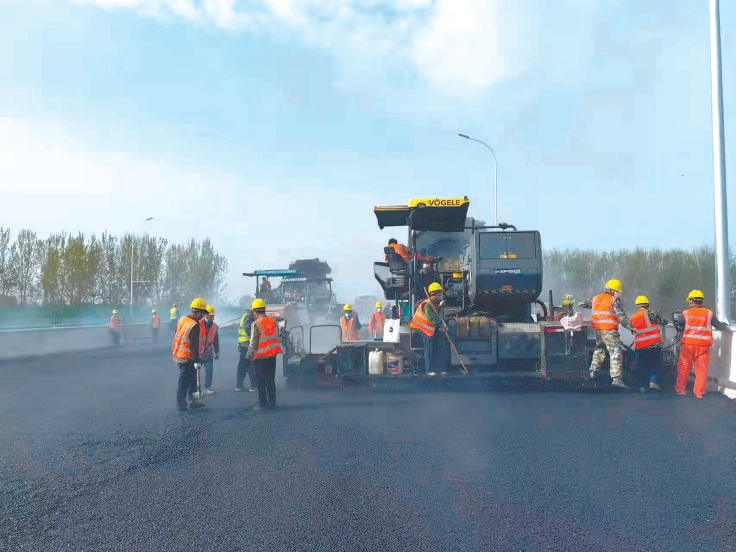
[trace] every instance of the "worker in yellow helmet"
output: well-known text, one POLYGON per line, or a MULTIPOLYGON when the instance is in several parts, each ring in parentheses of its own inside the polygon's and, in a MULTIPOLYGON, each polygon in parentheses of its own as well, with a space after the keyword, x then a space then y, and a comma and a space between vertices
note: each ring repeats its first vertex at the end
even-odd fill
POLYGON ((174 361, 179 366, 179 377, 177 391, 177 405, 180 412, 205 406, 196 394, 197 389, 197 376, 195 364, 200 362, 200 349, 201 331, 200 322, 207 314, 207 302, 202 298, 195 298, 191 304, 191 312, 181 317, 178 321, 172 345, 172 353, 174 361), (191 397, 188 405, 186 398, 191 397))
POLYGON ((386 318, 383 312, 383 308, 382 303, 378 302, 375 305, 375 311, 373 312, 369 321, 369 331, 374 340, 382 340, 384 331, 385 322, 386 318))
POLYGON ((256 371, 258 382, 258 393, 259 405, 253 409, 276 408, 276 390, 275 381, 276 357, 284 352, 279 337, 278 325, 275 319, 266 314, 266 305, 263 299, 257 297, 250 306, 255 318, 251 333, 251 338, 246 356, 252 363, 256 371))
POLYGON ((354 312, 351 304, 345 304, 343 308, 343 315, 340 320, 340 324, 342 331, 342 341, 345 342, 354 341, 358 340, 359 335, 358 332, 362 327, 356 312, 354 312))
POLYGON ((215 314, 215 310, 211 305, 207 305, 207 315, 200 321, 201 329, 200 354, 202 363, 205 370, 205 376, 204 393, 210 395, 214 393, 212 387, 214 360, 219 359, 219 326, 214 322, 215 314))
POLYGON ((427 374, 445 371, 448 357, 446 351, 449 346, 442 332, 436 330, 444 323, 440 311, 440 307, 443 291, 442 285, 433 281, 427 288, 427 299, 418 303, 409 327, 422 333, 424 342, 424 369, 427 374))
POLYGON ((728 325, 716 319, 714 312, 704 306, 704 293, 700 290, 692 289, 686 298, 689 308, 681 312, 685 324, 682 336, 677 368, 678 370, 675 391, 678 395, 685 395, 689 374, 692 368, 695 367, 695 380, 693 388, 693 393, 696 398, 703 399, 706 392, 708 371, 710 360, 710 348, 713 342, 712 326, 721 331, 728 330, 728 325))
POLYGON ((669 322, 655 311, 649 309, 650 303, 648 297, 641 295, 635 299, 636 313, 631 316, 630 323, 636 331, 634 338, 635 360, 635 374, 636 384, 640 392, 644 393, 648 390, 660 392, 661 388, 659 382, 663 361, 662 354, 663 336, 661 327, 669 322))
POLYGON ((590 367, 590 379, 595 378, 600 367, 605 359, 606 351, 609 353, 611 385, 615 388, 628 389, 623 380, 622 357, 622 351, 623 347, 619 332, 619 325, 634 331, 621 304, 622 283, 615 278, 607 281, 602 292, 594 297, 591 301, 585 302, 580 306, 592 308, 591 323, 596 335, 596 343, 590 367))

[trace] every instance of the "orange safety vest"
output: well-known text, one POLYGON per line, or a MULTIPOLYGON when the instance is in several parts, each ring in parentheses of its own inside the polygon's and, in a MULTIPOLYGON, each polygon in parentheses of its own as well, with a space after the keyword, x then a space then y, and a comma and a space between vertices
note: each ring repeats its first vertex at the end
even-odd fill
POLYGON ((172 347, 172 353, 175 362, 182 364, 192 359, 191 344, 189 336, 191 331, 194 326, 199 326, 199 321, 192 319, 190 316, 186 315, 179 320, 176 330, 172 347))
POLYGON ((118 331, 119 327, 119 320, 118 316, 113 314, 110 319, 110 329, 113 331, 118 331))
POLYGON ((160 319, 158 315, 159 314, 153 314, 152 317, 152 328, 155 329, 159 329, 160 327, 160 319))
POLYGON ((383 333, 385 322, 385 315, 379 311, 375 311, 371 316, 369 323, 369 332, 373 335, 382 335, 383 333))
POLYGON ((259 358, 274 357, 283 352, 278 336, 278 327, 276 322, 272 317, 265 316, 255 320, 254 325, 257 326, 259 333, 259 339, 256 351, 253 356, 254 360, 259 358))
POLYGON ((641 309, 631 316, 630 321, 633 328, 640 331, 634 336, 634 349, 641 349, 651 347, 662 341, 662 332, 659 326, 650 322, 648 309, 641 309))
POLYGON ((415 329, 420 331, 428 337, 432 337, 435 332, 435 325, 432 324, 427 317, 424 311, 424 306, 430 300, 426 299, 418 304, 413 317, 410 322, 410 328, 415 329))
POLYGON ((402 244, 396 243, 389 246, 392 247, 396 253, 400 255, 407 263, 410 259, 410 255, 407 247, 402 244))
POLYGON ((202 319, 200 322, 200 334, 199 351, 200 357, 206 354, 211 354, 214 350, 214 342, 218 327, 213 321, 208 330, 202 319))
POLYGON ((704 307, 691 307, 682 312, 685 322, 685 328, 682 339, 682 344, 711 346, 713 340, 712 331, 712 320, 714 315, 712 311, 704 307))
POLYGON ((358 338, 358 331, 354 328, 354 324, 355 318, 351 317, 349 321, 343 316, 340 320, 340 324, 342 331, 342 337, 344 342, 351 341, 356 341, 358 338))
POLYGON ((608 293, 601 293, 593 298, 592 303, 592 312, 590 320, 594 330, 614 330, 619 328, 619 320, 613 308, 614 296, 608 293))

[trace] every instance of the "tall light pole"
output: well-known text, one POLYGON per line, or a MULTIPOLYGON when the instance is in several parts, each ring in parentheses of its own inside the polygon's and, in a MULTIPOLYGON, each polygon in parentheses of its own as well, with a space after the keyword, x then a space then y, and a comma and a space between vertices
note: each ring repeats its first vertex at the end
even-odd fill
MULTIPOLYGON (((134 258, 135 236, 131 236, 131 260, 130 283, 130 303, 131 315, 132 317, 133 295, 133 286, 134 282, 133 278, 134 258)), ((149 217, 144 220, 144 222, 148 222, 154 219, 153 217, 149 217)))
POLYGON ((497 160, 495 152, 493 148, 485 142, 481 140, 474 138, 462 133, 458 133, 459 137, 479 143, 488 149, 492 156, 494 164, 493 179, 494 177, 494 225, 498 225, 498 197, 497 190, 498 192, 497 179, 497 160))

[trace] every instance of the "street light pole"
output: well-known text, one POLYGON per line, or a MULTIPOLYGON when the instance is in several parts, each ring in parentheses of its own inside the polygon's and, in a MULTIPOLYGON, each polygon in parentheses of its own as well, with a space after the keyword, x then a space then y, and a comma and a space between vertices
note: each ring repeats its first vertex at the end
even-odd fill
MULTIPOLYGON (((135 237, 131 235, 131 259, 130 282, 130 305, 131 315, 132 317, 133 297, 133 287, 134 281, 133 277, 134 259, 134 254, 135 240, 134 242, 135 237)), ((144 222, 148 222, 154 219, 153 217, 149 217, 144 220, 144 222)))
POLYGON ((497 179, 497 160, 495 152, 493 148, 485 142, 481 140, 474 138, 462 133, 458 133, 459 137, 479 143, 489 150, 492 156, 494 164, 493 179, 494 177, 494 225, 498 225, 498 197, 497 190, 498 192, 497 179))

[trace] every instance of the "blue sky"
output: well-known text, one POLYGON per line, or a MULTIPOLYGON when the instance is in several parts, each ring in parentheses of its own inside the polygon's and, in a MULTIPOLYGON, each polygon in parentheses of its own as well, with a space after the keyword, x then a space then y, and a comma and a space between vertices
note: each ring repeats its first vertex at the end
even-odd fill
MULTIPOLYGON (((4 206, 1 224, 16 231, 27 227, 44 236, 54 232, 148 232, 178 242, 209 237, 230 262, 227 294, 233 298, 251 291, 252 282, 239 276, 244 270, 283 267, 296 258, 320 257, 331 263, 340 300, 378 291, 371 264, 393 232, 378 229, 372 209, 376 204, 403 204, 413 197, 469 195, 472 216, 493 220, 493 162, 487 149, 457 136, 460 131, 490 144, 497 154, 499 220, 542 231, 543 247, 597 249, 694 247, 713 244, 713 215, 708 2, 681 0, 0 0, 0 200, 4 206)), ((736 107, 736 5, 721 2, 727 161, 732 159, 736 144, 729 140, 736 107)))

